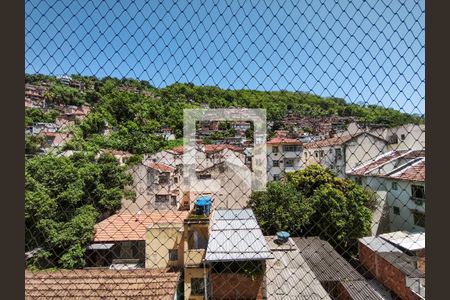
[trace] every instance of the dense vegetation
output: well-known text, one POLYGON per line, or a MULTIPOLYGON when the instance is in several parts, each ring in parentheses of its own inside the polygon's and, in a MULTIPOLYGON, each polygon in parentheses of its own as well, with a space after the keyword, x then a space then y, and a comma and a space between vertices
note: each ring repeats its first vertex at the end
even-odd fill
POLYGON ((133 180, 125 171, 125 167, 119 166, 115 158, 109 154, 102 155, 97 159, 93 156, 79 153, 69 157, 58 157, 53 155, 35 156, 26 161, 25 178, 25 208, 26 242, 27 251, 39 248, 38 254, 31 260, 31 266, 39 268, 73 268, 85 266, 85 250, 92 238, 95 223, 113 213, 120 208, 121 199, 125 196, 133 200, 133 193, 124 188, 133 180))
POLYGON ((424 121, 420 116, 405 114, 395 110, 374 105, 364 106, 347 103, 344 99, 334 98, 323 98, 309 93, 280 91, 268 92, 249 90, 226 90, 216 87, 177 83, 158 89, 152 86, 146 81, 140 81, 132 79, 119 79, 107 77, 100 79, 90 76, 72 76, 72 78, 81 82, 86 87, 83 91, 61 84, 55 77, 37 74, 26 75, 25 82, 36 84, 44 82, 49 83, 50 87, 46 94, 48 101, 56 103, 75 104, 89 103, 94 110, 85 121, 80 125, 82 137, 77 143, 70 146, 78 149, 87 147, 84 142, 103 148, 114 148, 135 153, 153 152, 168 146, 166 141, 158 134, 162 128, 172 128, 177 137, 181 137, 183 128, 183 109, 200 107, 206 105, 211 108, 243 107, 252 108, 267 108, 268 121, 273 122, 275 129, 280 126, 282 119, 290 112, 303 116, 317 117, 330 116, 349 116, 357 118, 360 122, 380 124, 388 126, 394 126, 409 123, 420 123, 424 121), (111 134, 105 135, 105 130, 111 134))
POLYGON ((264 233, 272 235, 281 230, 287 231, 296 236, 318 236, 330 242, 336 249, 342 253, 350 254, 356 250, 356 239, 370 233, 373 204, 373 197, 360 186, 349 180, 336 177, 331 171, 318 165, 313 165, 304 169, 289 173, 285 181, 277 181, 269 183, 266 191, 253 193, 249 202, 249 207, 252 208, 264 233))

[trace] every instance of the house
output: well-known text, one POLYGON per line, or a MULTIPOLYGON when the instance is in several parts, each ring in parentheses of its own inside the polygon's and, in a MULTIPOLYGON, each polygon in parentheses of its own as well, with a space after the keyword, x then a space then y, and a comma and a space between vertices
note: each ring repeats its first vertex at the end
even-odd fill
POLYGON ((25 84, 25 105, 26 107, 39 108, 46 108, 45 94, 48 88, 46 86, 42 85, 25 84))
POLYGON ((367 132, 363 132, 355 135, 347 135, 337 136, 305 144, 304 156, 302 158, 304 165, 319 164, 335 172, 338 177, 346 177, 346 172, 365 161, 376 157, 385 152, 387 148, 387 141, 377 136, 367 132))
POLYGON ((306 238, 293 238, 294 241, 298 248, 301 255, 305 260, 307 264, 332 299, 372 299, 376 300, 385 299, 390 299, 387 291, 383 289, 377 289, 376 285, 364 277, 355 269, 340 255, 334 249, 328 242, 323 240, 318 237, 308 237, 306 238))
POLYGON ((237 208, 245 206, 251 193, 251 173, 249 168, 245 163, 245 157, 243 148, 230 145, 204 145, 194 149, 189 149, 193 154, 192 161, 195 165, 196 173, 195 184, 185 185, 183 178, 184 166, 183 161, 184 147, 178 147, 145 156, 142 163, 134 167, 131 171, 133 178, 132 188, 135 189, 137 197, 136 202, 124 199, 122 207, 123 211, 132 211, 160 209, 190 209, 196 197, 203 194, 213 195, 217 199, 216 204, 225 208, 237 208))
POLYGON ((267 148, 267 157, 268 181, 275 181, 281 179, 286 173, 301 169, 302 165, 303 146, 302 142, 296 139, 287 138, 281 137, 275 137, 266 142, 267 148))
POLYGON ((46 148, 50 151, 53 149, 62 147, 68 142, 72 139, 73 135, 71 133, 55 132, 50 132, 44 131, 46 132, 41 132, 37 135, 45 138, 45 148, 46 148))
POLYGON ((372 131, 375 134, 380 134, 382 138, 388 141, 388 150, 395 150, 399 151, 406 150, 418 150, 425 149, 425 125, 423 124, 418 125, 414 124, 407 124, 395 127, 383 129, 379 129, 372 131))
MULTIPOLYGON (((263 289, 266 266, 266 261, 273 257, 256 219, 255 215, 251 209, 219 209, 213 212, 204 262, 209 266, 208 279, 207 283, 214 299, 263 299, 263 289), (241 272, 245 269, 253 275, 250 278, 241 272)), ((192 287, 192 281, 195 277, 191 277, 191 289, 192 287)), ((200 276, 195 279, 200 280, 200 276)))
POLYGON ((265 276, 267 299, 281 300, 288 299, 310 299, 331 300, 328 294, 322 286, 317 277, 308 265, 291 237, 286 241, 281 241, 275 236, 265 236, 268 245, 275 259, 267 260, 266 272, 265 276))
POLYGON ((38 271, 37 272, 25 271, 25 299, 102 299, 121 298, 144 299, 158 299, 171 300, 175 299, 177 292, 177 288, 180 278, 180 273, 171 271, 167 269, 157 269, 153 270, 145 269, 138 270, 78 269, 76 270, 38 271))
POLYGON ((378 207, 374 214, 373 227, 373 234, 378 234, 391 231, 404 230, 415 232, 423 232, 425 228, 425 150, 394 150, 386 153, 364 163, 348 172, 348 176, 365 187, 375 192, 378 207), (387 219, 381 219, 382 215, 387 217, 387 219))
POLYGON ((53 123, 47 123, 39 122, 32 125, 33 126, 28 126, 25 131, 26 133, 34 135, 40 134, 42 132, 49 132, 56 133, 60 128, 57 124, 53 123))
MULTIPOLYGON (((143 268, 146 261, 146 255, 152 255, 146 252, 146 240, 148 236, 147 232, 149 227, 154 226, 160 226, 163 224, 169 224, 174 228, 181 228, 184 220, 189 213, 185 211, 164 211, 162 212, 154 211, 152 212, 128 213, 121 213, 115 214, 96 224, 94 229, 95 231, 92 244, 88 248, 88 261, 94 266, 114 266, 120 264, 124 267, 131 268, 143 268)), ((165 251, 162 247, 159 251, 165 251)))
POLYGON ((158 269, 169 267, 183 269, 184 287, 184 295, 185 299, 216 299, 262 299, 265 261, 271 257, 271 253, 264 238, 253 213, 250 209, 213 209, 212 213, 208 211, 199 211, 197 206, 189 212, 182 224, 173 225, 170 221, 149 225, 146 237, 146 258, 145 267, 158 269), (252 268, 254 278, 243 275, 241 269, 245 267, 252 268))
POLYGON ((415 234, 411 234, 407 232, 395 232, 384 236, 368 237, 358 239, 359 255, 359 260, 364 267, 381 283, 387 288, 396 294, 400 299, 409 300, 425 299, 425 233, 415 234))

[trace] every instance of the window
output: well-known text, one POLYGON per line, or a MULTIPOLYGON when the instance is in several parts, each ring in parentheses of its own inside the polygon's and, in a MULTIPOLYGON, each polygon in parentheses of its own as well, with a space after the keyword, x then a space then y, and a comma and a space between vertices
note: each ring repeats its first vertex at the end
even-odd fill
POLYGON ((400 215, 400 211, 399 207, 395 206, 393 208, 393 213, 396 215, 400 215))
POLYGON ((419 226, 425 228, 425 214, 417 211, 413 211, 414 221, 414 225, 419 226))
POLYGON ((177 203, 177 197, 174 195, 171 196, 172 204, 172 205, 176 205, 177 203))
POLYGON ((294 167, 294 159, 285 159, 284 162, 284 164, 286 168, 290 167, 294 167))
POLYGON ((197 177, 200 179, 211 179, 211 174, 201 174, 197 177))
POLYGON ((405 140, 405 134, 401 134, 401 139, 402 141, 405 140))
POLYGON ((156 195, 155 202, 158 203, 162 203, 169 202, 169 195, 156 195))
POLYGON ((298 145, 284 145, 283 147, 283 151, 286 152, 299 152, 300 150, 300 146, 298 145))
POLYGON ((305 158, 308 158, 308 152, 305 152, 305 158))
POLYGON ((274 153, 278 153, 279 151, 278 146, 274 146, 272 149, 273 154, 274 153))
POLYGON ((280 175, 279 174, 275 174, 274 173, 273 178, 274 181, 278 181, 280 179, 280 175))
POLYGON ((342 150, 340 148, 336 148, 335 150, 336 158, 338 159, 342 159, 342 150))
POLYGON ((194 296, 200 296, 204 295, 205 283, 203 278, 191 278, 191 295, 194 296))
POLYGON ((279 167, 279 161, 277 160, 273 160, 273 167, 279 167))
POLYGON ((393 181, 395 182, 392 182, 391 187, 392 190, 397 190, 398 189, 397 182, 393 181))
POLYGON ((178 250, 176 249, 169 249, 169 261, 177 261, 178 259, 178 250))
POLYGON ((178 179, 179 181, 178 177, 174 177, 174 183, 178 183, 178 179))
POLYGON ((412 197, 418 199, 425 199, 425 193, 424 186, 418 185, 411 185, 411 189, 412 197))
POLYGON ((356 177, 355 180, 356 183, 360 185, 362 185, 362 178, 360 177, 356 177))
POLYGON ((397 144, 398 142, 398 137, 395 133, 394 135, 390 136, 388 140, 389 144, 397 144))
POLYGON ((170 176, 169 173, 165 172, 159 175, 159 184, 167 184, 169 181, 170 176))

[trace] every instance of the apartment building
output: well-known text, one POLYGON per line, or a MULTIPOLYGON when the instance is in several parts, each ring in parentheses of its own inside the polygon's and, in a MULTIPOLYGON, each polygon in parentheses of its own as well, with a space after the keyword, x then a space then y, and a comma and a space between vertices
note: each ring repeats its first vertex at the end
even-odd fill
POLYGON ((267 171, 268 181, 273 181, 280 180, 286 173, 301 169, 302 165, 303 143, 297 139, 293 139, 285 137, 275 137, 267 142, 267 171))
POLYGON ((391 231, 404 230, 412 232, 423 232, 425 229, 425 206, 426 202, 425 193, 425 150, 401 150, 399 151, 390 151, 373 159, 366 162, 350 171, 348 176, 365 187, 375 192, 379 206, 374 215, 373 234, 391 231), (377 219, 377 217, 381 212, 385 213, 386 220, 377 219))
POLYGON ((305 148, 302 159, 304 165, 319 164, 335 172, 338 177, 346 177, 346 172, 365 161, 374 158, 387 151, 387 141, 377 136, 367 132, 362 132, 354 135, 350 134, 337 136, 305 144, 304 147, 305 148))

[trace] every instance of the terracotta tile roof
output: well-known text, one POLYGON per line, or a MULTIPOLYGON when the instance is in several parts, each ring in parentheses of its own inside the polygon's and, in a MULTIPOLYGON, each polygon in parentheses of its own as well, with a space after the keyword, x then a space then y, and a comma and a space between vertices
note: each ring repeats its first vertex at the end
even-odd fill
POLYGON ((42 132, 38 134, 45 137, 48 137, 53 138, 51 145, 52 147, 56 147, 61 146, 68 142, 68 141, 72 139, 73 135, 69 133, 53 132, 42 132))
POLYGON ((379 156, 373 160, 353 169, 348 175, 367 176, 375 176, 412 181, 425 181, 425 150, 402 150, 400 151, 394 150, 379 156), (382 167, 386 163, 397 160, 398 159, 405 159, 409 161, 401 165, 389 173, 385 174, 371 173, 375 170, 382 167))
POLYGON ((267 144, 276 145, 281 144, 298 145, 302 145, 304 144, 300 141, 296 139, 287 138, 281 137, 275 137, 268 141, 267 144))
POLYGON ((136 241, 145 239, 145 234, 149 225, 157 223, 171 223, 182 224, 184 219, 186 218, 189 212, 187 211, 154 211, 152 212, 143 212, 139 214, 121 213, 113 215, 95 225, 95 232, 93 240, 95 242, 124 241, 136 241))
POLYGON ((184 146, 180 146, 173 148, 168 151, 176 152, 178 154, 183 154, 185 150, 184 146))
POLYGON ((176 168, 162 163, 147 163, 146 166, 153 169, 158 170, 162 172, 173 172, 177 169, 176 168))
POLYGON ((401 156, 406 154, 407 151, 391 151, 377 157, 373 160, 366 163, 362 165, 357 167, 348 174, 353 175, 360 175, 360 176, 364 175, 370 171, 379 167, 388 162, 401 156))
POLYGON ((422 158, 424 159, 418 161, 411 165, 403 169, 398 172, 388 175, 388 177, 393 178, 410 181, 417 181, 424 182, 425 180, 425 158, 422 158))
POLYGON ((240 147, 226 144, 222 144, 214 145, 209 144, 204 146, 205 152, 215 152, 227 149, 234 151, 242 152, 244 149, 240 147))
POLYGON ((354 138, 358 137, 361 135, 366 135, 371 136, 377 139, 381 140, 385 140, 379 136, 373 134, 368 132, 362 132, 357 134, 349 135, 338 136, 318 141, 305 144, 305 148, 315 148, 330 147, 344 144, 353 139, 354 138))
POLYGON ((53 298, 64 299, 68 298, 85 299, 165 299, 170 300, 174 299, 179 273, 173 272, 169 272, 165 269, 109 270, 111 269, 83 269, 81 270, 64 270, 52 272, 43 271, 35 272, 25 271, 25 299, 46 299, 53 298))

